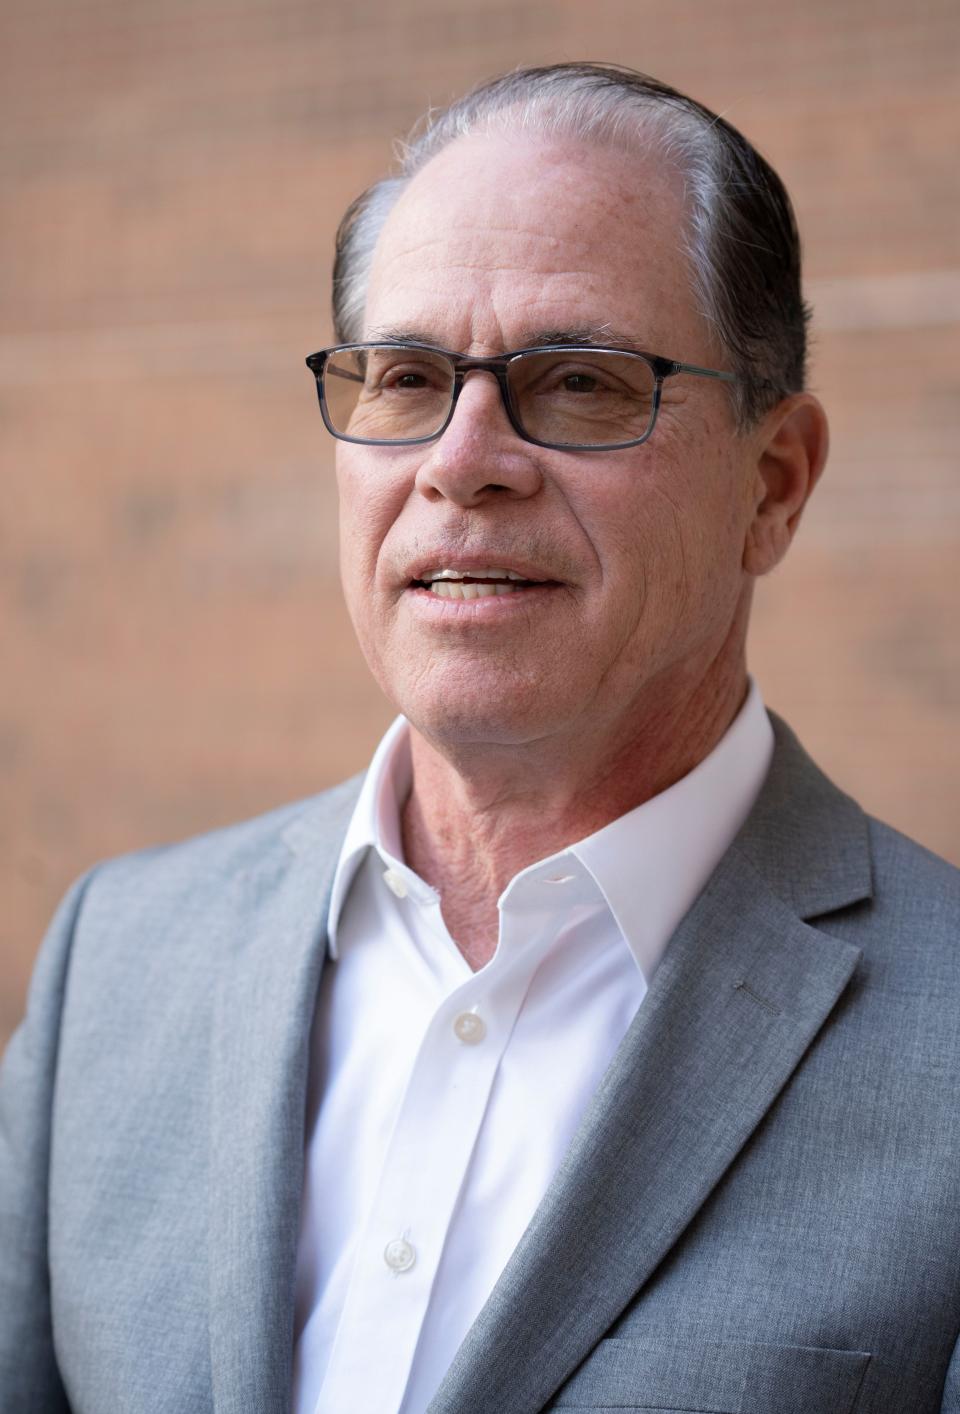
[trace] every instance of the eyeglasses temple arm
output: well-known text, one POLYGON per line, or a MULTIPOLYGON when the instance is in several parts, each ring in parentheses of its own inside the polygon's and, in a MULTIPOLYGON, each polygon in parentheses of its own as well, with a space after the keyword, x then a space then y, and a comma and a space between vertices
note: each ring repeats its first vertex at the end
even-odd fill
POLYGON ((710 369, 686 363, 678 363, 673 364, 673 373, 685 373, 712 378, 722 381, 737 382, 737 375, 729 372, 710 369))

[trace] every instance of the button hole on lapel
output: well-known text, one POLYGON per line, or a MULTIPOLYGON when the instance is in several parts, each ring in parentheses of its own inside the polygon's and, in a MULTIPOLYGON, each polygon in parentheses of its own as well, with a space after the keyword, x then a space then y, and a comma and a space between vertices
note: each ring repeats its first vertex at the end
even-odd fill
POLYGON ((733 983, 734 990, 742 990, 761 1006, 770 1012, 775 1015, 781 1015, 781 1010, 771 1002, 758 994, 747 984, 745 980, 741 979, 733 983))

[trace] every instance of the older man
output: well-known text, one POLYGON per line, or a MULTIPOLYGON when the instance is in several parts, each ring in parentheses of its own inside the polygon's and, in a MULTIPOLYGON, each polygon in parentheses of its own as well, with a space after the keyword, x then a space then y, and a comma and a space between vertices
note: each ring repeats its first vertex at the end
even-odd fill
POLYGON ((739 133, 691 100, 630 70, 564 65, 508 75, 453 106, 408 147, 403 171, 355 202, 341 229, 334 291, 339 344, 308 359, 338 451, 345 595, 371 670, 400 712, 363 781, 202 840, 101 866, 67 897, 39 961, 28 1019, 9 1050, 2 1087, 0 1401, 4 1410, 277 1414, 528 1414, 548 1408, 702 1410, 747 1414, 958 1414, 960 1369, 950 1361, 960 1319, 957 882, 950 868, 871 819, 820 774, 746 677, 745 642, 753 583, 783 557, 826 459, 826 418, 804 386, 804 324, 795 223, 781 182, 739 133))

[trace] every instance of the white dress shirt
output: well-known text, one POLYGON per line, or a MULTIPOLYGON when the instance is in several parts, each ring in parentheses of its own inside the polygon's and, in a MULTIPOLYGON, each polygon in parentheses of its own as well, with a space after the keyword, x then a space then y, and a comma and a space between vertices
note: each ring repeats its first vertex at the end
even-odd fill
POLYGON ((517 874, 499 898, 499 943, 489 963, 472 973, 443 924, 439 895, 403 862, 399 811, 411 785, 409 727, 401 717, 379 745, 359 798, 336 869, 329 915, 329 960, 324 968, 313 1035, 303 1198, 297 1269, 293 1414, 422 1414, 535 1211, 646 991, 667 943, 741 826, 768 770, 774 737, 758 691, 752 683, 744 706, 715 750, 675 785, 597 832, 517 874))

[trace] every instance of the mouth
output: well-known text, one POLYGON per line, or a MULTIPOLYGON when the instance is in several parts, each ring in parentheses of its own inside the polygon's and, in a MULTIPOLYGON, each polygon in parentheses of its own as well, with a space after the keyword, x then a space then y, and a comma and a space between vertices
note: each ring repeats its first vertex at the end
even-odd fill
POLYGON ((409 588, 423 590, 436 597, 464 600, 512 595, 546 587, 556 587, 557 581, 531 578, 511 569, 496 567, 479 567, 466 570, 440 567, 429 569, 410 581, 409 588))

